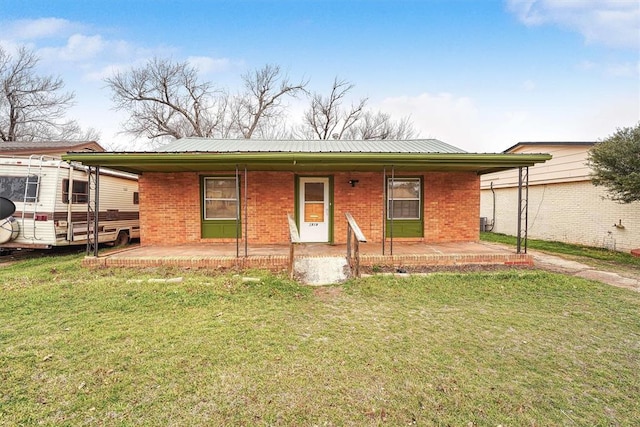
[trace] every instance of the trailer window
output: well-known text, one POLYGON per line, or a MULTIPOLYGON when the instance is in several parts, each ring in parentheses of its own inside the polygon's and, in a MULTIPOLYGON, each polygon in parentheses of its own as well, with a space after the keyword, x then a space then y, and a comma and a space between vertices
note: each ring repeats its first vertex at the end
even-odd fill
POLYGON ((14 202, 33 202, 37 201, 38 176, 32 175, 28 177, 0 176, 0 196, 8 199, 14 202))
MULTIPOLYGON (((88 181, 76 181, 74 180, 72 184, 71 199, 71 204, 83 204, 88 202, 88 181)), ((62 199, 63 203, 68 204, 69 202, 69 180, 64 178, 62 188, 62 199)))

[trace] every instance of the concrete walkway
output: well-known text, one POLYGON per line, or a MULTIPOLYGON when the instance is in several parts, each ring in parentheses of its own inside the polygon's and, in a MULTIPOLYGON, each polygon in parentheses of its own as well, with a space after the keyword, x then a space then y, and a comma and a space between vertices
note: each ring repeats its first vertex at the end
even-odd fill
POLYGON ((636 275, 630 274, 620 273, 612 271, 603 271, 585 264, 565 259, 559 256, 551 255, 528 249, 528 253, 534 257, 534 266, 547 270, 602 282, 607 284, 640 292, 640 274, 636 275))

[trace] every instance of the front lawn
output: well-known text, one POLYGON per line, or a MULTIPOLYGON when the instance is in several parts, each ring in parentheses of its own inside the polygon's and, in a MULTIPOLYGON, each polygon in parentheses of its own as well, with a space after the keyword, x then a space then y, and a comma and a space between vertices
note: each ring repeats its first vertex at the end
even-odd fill
POLYGON ((261 282, 243 281, 241 276, 165 270, 82 269, 78 255, 27 261, 0 268, 0 425, 183 425, 187 426, 238 425, 450 425, 454 426, 637 425, 640 421, 640 294, 567 276, 531 270, 465 274, 438 274, 400 278, 377 276, 332 287, 310 288, 284 278, 257 272, 250 274, 261 282), (179 277, 181 282, 153 280, 179 277))

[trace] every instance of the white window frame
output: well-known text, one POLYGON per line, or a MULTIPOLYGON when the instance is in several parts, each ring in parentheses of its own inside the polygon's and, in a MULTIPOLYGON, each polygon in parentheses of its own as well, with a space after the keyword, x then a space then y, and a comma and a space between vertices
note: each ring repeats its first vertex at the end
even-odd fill
POLYGON ((236 178, 228 176, 226 177, 204 177, 203 193, 204 207, 203 212, 203 216, 204 220, 209 221, 214 221, 218 220, 222 221, 235 220, 237 219, 238 211, 237 209, 239 201, 238 198, 238 182, 236 178), (218 201, 227 202, 232 201, 236 202, 236 216, 223 218, 219 217, 211 218, 207 217, 207 211, 206 207, 208 201, 218 201), (236 190, 235 197, 231 198, 215 197, 207 197, 207 181, 215 181, 219 181, 223 180, 230 181, 234 181, 235 185, 234 187, 236 190))
POLYGON ((390 191, 392 183, 396 183, 404 181, 418 181, 419 187, 418 198, 398 198, 393 195, 393 201, 418 201, 418 216, 409 218, 407 217, 393 217, 394 222, 395 221, 409 220, 413 221, 422 219, 422 209, 421 211, 423 193, 422 188, 422 182, 421 178, 417 177, 398 177, 394 178, 388 177, 387 180, 387 192, 386 196, 387 210, 387 220, 391 220, 391 208, 392 192, 390 191))

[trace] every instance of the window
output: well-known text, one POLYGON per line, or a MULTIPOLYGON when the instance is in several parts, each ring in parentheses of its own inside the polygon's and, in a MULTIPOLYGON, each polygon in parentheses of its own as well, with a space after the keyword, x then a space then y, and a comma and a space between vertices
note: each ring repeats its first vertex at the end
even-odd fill
POLYGON ((420 178, 397 178, 387 180, 387 218, 395 220, 414 220, 421 219, 421 182, 420 178))
POLYGON ((38 177, 33 174, 28 177, 0 176, 0 196, 15 202, 24 202, 26 197, 26 202, 32 202, 37 201, 37 191, 38 177))
POLYGON ((202 208, 201 235, 204 238, 237 238, 241 237, 242 231, 239 225, 240 218, 239 213, 238 186, 235 175, 225 177, 201 177, 201 204, 202 208))
POLYGON ((133 203, 134 205, 138 205, 139 203, 139 192, 133 192, 133 203))
POLYGON ((237 209, 238 206, 236 178, 204 178, 204 220, 235 220, 238 214, 237 209))
MULTIPOLYGON (((88 203, 88 181, 74 181, 72 182, 71 201, 72 204, 79 204, 88 203)), ((69 180, 64 178, 62 186, 62 199, 63 203, 68 204, 69 202, 69 180)))

